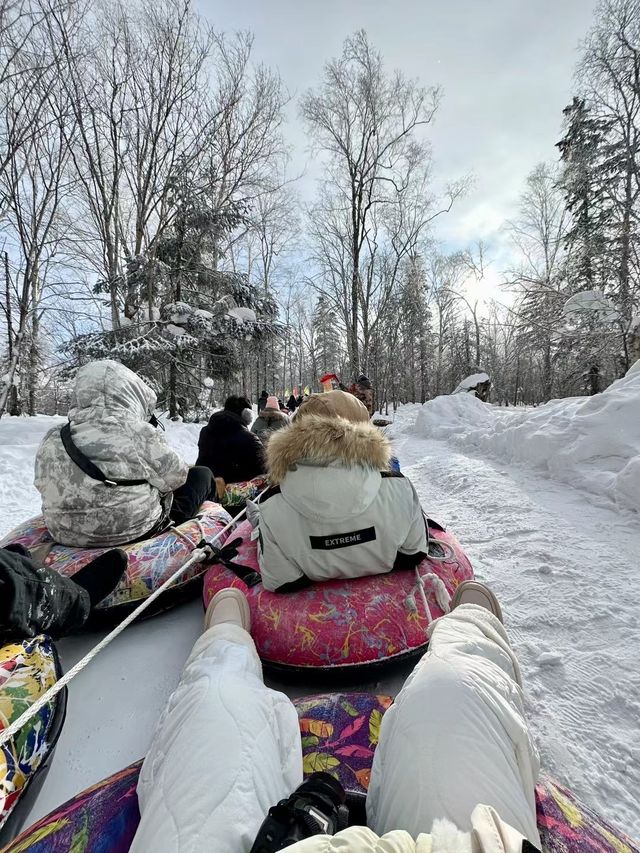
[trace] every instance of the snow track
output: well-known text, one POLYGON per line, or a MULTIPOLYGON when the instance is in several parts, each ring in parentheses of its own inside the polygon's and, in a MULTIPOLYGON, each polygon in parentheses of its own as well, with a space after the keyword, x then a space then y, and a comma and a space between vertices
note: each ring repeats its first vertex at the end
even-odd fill
POLYGON ((473 564, 478 578, 487 581, 500 597, 508 629, 522 663, 529 717, 540 750, 543 769, 565 783, 585 801, 632 836, 640 836, 640 742, 637 735, 640 718, 640 644, 638 567, 640 563, 640 525, 637 516, 594 506, 583 493, 519 469, 462 453, 443 443, 401 434, 404 417, 396 425, 396 445, 405 473, 414 482, 426 511, 455 531, 473 564))
MULTIPOLYGON (((490 583, 500 597, 507 626, 522 663, 529 718, 541 752, 543 770, 566 784, 586 802, 633 837, 640 837, 640 594, 638 586, 640 559, 640 521, 637 515, 615 511, 601 499, 516 466, 487 461, 474 450, 415 436, 414 422, 420 406, 401 407, 390 430, 405 473, 414 481, 426 511, 455 531, 472 561, 478 577, 490 583)), ((157 719, 201 628, 202 604, 195 602, 130 628, 71 684, 68 715, 48 778, 29 817, 29 824, 74 794, 145 754, 157 719)), ((32 485, 33 458, 38 441, 55 420, 41 417, 34 419, 5 418, 0 421, 0 493, 5 511, 0 521, 1 534, 34 512, 39 499, 32 485)), ((167 437, 188 460, 193 460, 199 428, 195 425, 168 424, 167 437)), ((58 643, 65 669, 71 666, 103 636, 95 634, 66 639, 58 643)), ((403 666, 379 681, 352 687, 396 694, 407 671, 403 666)), ((321 691, 323 684, 275 684, 292 696, 321 691)))

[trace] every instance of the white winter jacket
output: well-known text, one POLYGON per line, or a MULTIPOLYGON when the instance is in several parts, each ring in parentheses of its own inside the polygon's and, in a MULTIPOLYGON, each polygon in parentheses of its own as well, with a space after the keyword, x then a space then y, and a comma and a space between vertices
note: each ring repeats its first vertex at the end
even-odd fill
POLYGON ((267 449, 268 475, 274 486, 261 500, 259 506, 259 561, 265 589, 273 590, 306 576, 315 582, 338 578, 352 578, 390 572, 399 555, 412 555, 416 563, 427 550, 427 532, 418 497, 410 481, 388 471, 391 448, 385 435, 368 423, 353 423, 341 417, 306 415, 271 436, 267 449))
POLYGON ((522 835, 500 819, 494 809, 478 804, 471 816, 472 831, 468 833, 460 832, 448 820, 435 821, 430 834, 420 834, 415 841, 408 832, 400 830, 390 832, 381 837, 365 827, 352 827, 333 836, 315 836, 286 848, 291 853, 524 853, 535 850, 522 835))
POLYGON ((110 487, 84 473, 69 456, 63 445, 58 425, 48 432, 38 450, 35 462, 35 484, 41 494, 45 521, 54 539, 64 545, 96 547, 116 545, 137 539, 148 533, 169 509, 173 491, 186 481, 189 466, 164 442, 162 435, 148 422, 156 405, 156 395, 137 374, 117 362, 103 360, 87 364, 78 371, 69 416, 72 441, 107 477, 125 480, 145 479, 142 485, 110 487))

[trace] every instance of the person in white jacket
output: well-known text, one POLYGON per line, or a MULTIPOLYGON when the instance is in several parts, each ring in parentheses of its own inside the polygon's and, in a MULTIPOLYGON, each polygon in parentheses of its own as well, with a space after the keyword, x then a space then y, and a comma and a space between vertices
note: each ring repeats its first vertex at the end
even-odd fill
POLYGON ((267 474, 272 487, 262 497, 252 518, 259 528, 259 560, 263 585, 269 591, 289 592, 313 581, 358 577, 386 573, 395 568, 412 568, 425 557, 428 547, 426 526, 419 500, 413 485, 402 474, 390 472, 391 447, 385 435, 370 423, 366 407, 355 396, 339 390, 313 396, 299 408, 291 424, 271 435, 267 447, 267 474))
MULTIPOLYGON (((333 836, 317 835, 289 846, 290 853, 345 853, 525 853, 539 848, 534 792, 539 767, 538 756, 525 721, 520 670, 504 629, 498 604, 488 589, 477 582, 464 582, 451 603, 451 612, 430 625, 430 646, 384 716, 367 799, 367 827, 351 827, 333 836)), ((141 820, 131 850, 136 853, 249 853, 268 809, 291 794, 302 780, 302 754, 297 712, 287 697, 264 686, 259 658, 250 635, 250 613, 246 597, 236 589, 224 589, 213 598, 205 617, 205 631, 194 647, 181 678, 161 718, 137 783, 141 820)))

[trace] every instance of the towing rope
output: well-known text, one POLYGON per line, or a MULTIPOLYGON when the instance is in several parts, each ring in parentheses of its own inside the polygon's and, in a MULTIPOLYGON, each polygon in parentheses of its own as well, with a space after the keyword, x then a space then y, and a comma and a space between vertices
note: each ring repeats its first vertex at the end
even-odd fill
MULTIPOLYGON (((0 732, 0 750, 23 728, 39 711, 59 693, 103 650, 109 645, 174 582, 191 566, 209 560, 214 554, 213 545, 220 537, 239 521, 246 512, 246 506, 236 517, 231 519, 210 541, 204 542, 204 535, 196 546, 183 532, 173 528, 173 532, 186 541, 192 549, 191 557, 156 589, 133 611, 38 699, 19 717, 5 729, 0 732)), ((196 519, 200 532, 204 533, 202 524, 196 519)))

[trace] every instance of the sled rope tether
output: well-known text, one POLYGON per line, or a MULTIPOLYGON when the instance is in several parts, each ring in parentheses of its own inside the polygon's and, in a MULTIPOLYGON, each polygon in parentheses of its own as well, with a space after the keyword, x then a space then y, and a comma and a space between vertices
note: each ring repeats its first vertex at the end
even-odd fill
MULTIPOLYGON (((132 612, 66 673, 19 717, 5 729, 0 732, 0 749, 12 738, 16 735, 29 720, 38 713, 41 708, 50 701, 132 622, 182 574, 194 564, 200 563, 212 557, 212 545, 227 531, 240 520, 246 512, 246 508, 219 531, 211 540, 200 547, 200 544, 193 547, 191 557, 155 590, 132 612)), ((181 537, 193 544, 185 535, 180 532, 181 537)))

